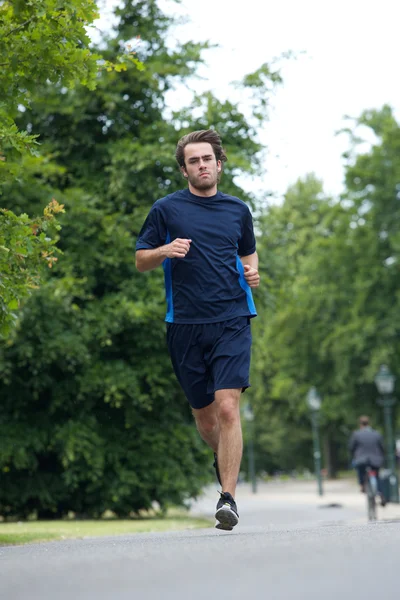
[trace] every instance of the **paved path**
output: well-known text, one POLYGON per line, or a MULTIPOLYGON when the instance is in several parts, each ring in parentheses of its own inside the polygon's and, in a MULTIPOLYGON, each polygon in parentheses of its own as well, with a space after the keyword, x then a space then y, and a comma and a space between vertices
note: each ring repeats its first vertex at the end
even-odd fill
MULTIPOLYGON (((366 523, 364 500, 351 485, 339 482, 327 485, 327 494, 321 499, 316 496, 314 485, 308 483, 270 484, 260 486, 258 495, 253 496, 247 486, 240 486, 237 498, 241 517, 239 526, 232 532, 221 532, 213 528, 199 530, 58 542, 0 549, 0 598, 6 600, 204 600, 211 598, 233 600, 260 597, 272 600, 373 600, 382 597, 388 600, 398 600, 400 592, 400 581, 397 568, 400 540, 400 510, 393 506, 386 509, 387 520, 371 524, 366 523), (341 504, 341 508, 330 505, 341 504)), ((212 513, 216 492, 213 486, 193 507, 193 512, 212 513)))
MULTIPOLYGON (((299 526, 335 523, 360 524, 367 523, 366 496, 360 493, 355 480, 346 480, 328 481, 323 484, 324 495, 320 497, 317 492, 317 484, 313 481, 297 481, 261 483, 257 483, 257 493, 253 494, 249 485, 245 484, 239 485, 236 498, 240 517, 240 525, 261 525, 273 528, 280 528, 284 526, 299 526)), ((193 506, 192 513, 206 515, 212 518, 218 497, 215 486, 210 486, 193 506)), ((388 504, 385 508, 378 506, 378 520, 383 521, 400 519, 400 504, 388 504)))

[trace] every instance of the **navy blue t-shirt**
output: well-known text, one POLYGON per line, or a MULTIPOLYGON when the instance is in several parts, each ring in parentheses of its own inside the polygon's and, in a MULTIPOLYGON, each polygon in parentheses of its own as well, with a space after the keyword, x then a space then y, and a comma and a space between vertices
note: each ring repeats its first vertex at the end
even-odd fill
POLYGON ((240 316, 256 316, 256 311, 250 288, 245 280, 243 266, 239 257, 253 254, 257 250, 253 229, 252 217, 248 207, 241 199, 219 192, 211 197, 203 197, 192 194, 188 188, 169 195, 155 202, 151 209, 141 230, 136 245, 136 250, 157 248, 178 238, 192 239, 188 254, 183 258, 165 259, 163 263, 166 290, 167 310, 166 321, 170 323, 190 324, 219 322, 240 316))

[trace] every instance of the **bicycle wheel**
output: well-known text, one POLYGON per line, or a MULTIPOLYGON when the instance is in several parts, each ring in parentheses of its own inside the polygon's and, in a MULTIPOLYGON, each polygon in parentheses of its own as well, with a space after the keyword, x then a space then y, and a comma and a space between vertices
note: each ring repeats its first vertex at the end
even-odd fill
POLYGON ((378 483, 377 478, 375 474, 370 474, 369 476, 369 480, 371 488, 372 493, 375 497, 377 495, 378 491, 378 483))
POLYGON ((368 519, 371 521, 376 520, 376 506, 375 491, 369 477, 367 475, 366 480, 366 493, 367 497, 368 519))

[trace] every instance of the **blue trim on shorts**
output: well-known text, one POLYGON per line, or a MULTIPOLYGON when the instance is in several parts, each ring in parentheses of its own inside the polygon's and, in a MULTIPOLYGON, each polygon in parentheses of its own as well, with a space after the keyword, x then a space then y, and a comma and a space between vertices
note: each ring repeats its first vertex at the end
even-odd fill
MULTIPOLYGON (((172 288, 172 266, 170 258, 166 258, 163 262, 164 276, 166 294, 167 308, 167 312, 166 316, 165 321, 169 323, 173 323, 174 317, 173 297, 172 288)), ((166 244, 169 244, 171 240, 170 234, 167 230, 166 244)))

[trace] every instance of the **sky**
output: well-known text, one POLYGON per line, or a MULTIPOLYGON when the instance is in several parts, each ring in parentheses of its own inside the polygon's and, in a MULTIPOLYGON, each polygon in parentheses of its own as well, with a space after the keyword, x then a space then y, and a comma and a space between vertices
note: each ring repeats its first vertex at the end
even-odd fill
MULTIPOLYGON (((171 41, 208 41, 219 46, 203 54, 207 65, 199 70, 203 79, 195 83, 196 91, 211 90, 221 99, 236 98, 232 84, 284 52, 293 51, 298 58, 280 62, 284 82, 272 97, 269 121, 259 132, 260 139, 268 148, 265 166, 267 173, 248 184, 254 192, 272 191, 278 199, 299 178, 313 171, 322 180, 327 193, 338 196, 343 188, 343 153, 348 147, 348 137, 336 133, 347 124, 344 116, 357 117, 366 109, 380 108, 386 103, 393 107, 396 117, 400 118, 399 36, 400 4, 397 0, 337 0, 333 2, 318 0, 236 0, 182 0, 178 5, 172 0, 158 0, 163 12, 187 17, 188 22, 171 30, 171 41)), ((117 0, 103 0, 102 18, 95 24, 100 30, 109 28, 110 13, 117 0)), ((167 99, 175 109, 189 100, 186 90, 179 89, 167 99)))

